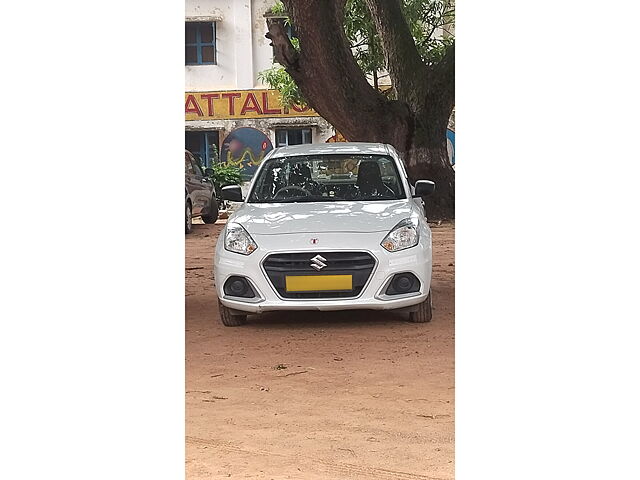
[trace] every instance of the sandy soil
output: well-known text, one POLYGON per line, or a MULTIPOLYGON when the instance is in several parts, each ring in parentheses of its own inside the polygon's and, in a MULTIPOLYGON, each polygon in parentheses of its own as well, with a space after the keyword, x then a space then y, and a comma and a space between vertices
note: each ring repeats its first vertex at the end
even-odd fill
POLYGON ((433 321, 428 324, 411 324, 398 315, 366 311, 328 313, 304 312, 250 316, 248 325, 229 329, 219 324, 216 298, 212 285, 212 259, 214 246, 222 225, 195 224, 193 233, 186 236, 186 467, 187 480, 227 478, 252 479, 454 479, 454 224, 433 225, 434 244, 433 321))

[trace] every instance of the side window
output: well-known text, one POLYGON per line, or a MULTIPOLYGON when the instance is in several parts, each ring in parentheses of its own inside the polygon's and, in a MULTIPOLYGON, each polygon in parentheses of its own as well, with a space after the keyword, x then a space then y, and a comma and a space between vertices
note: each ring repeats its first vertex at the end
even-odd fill
POLYGON ((378 158, 378 162, 380 166, 381 173, 383 177, 395 176, 395 170, 390 160, 387 159, 383 157, 378 158))
POLYGON ((189 154, 185 152, 185 173, 188 174, 193 174, 195 173, 194 170, 189 154))
POLYGON ((293 129, 276 129, 276 147, 292 145, 307 144, 312 144, 312 130, 309 128, 295 128, 293 129))
POLYGON ((378 160, 378 164, 380 165, 381 174, 383 178, 383 182, 397 194, 400 190, 398 183, 399 179, 395 168, 392 160, 381 156, 378 160))
POLYGON ((216 64, 216 41, 215 22, 187 22, 185 25, 185 65, 212 65, 216 64))

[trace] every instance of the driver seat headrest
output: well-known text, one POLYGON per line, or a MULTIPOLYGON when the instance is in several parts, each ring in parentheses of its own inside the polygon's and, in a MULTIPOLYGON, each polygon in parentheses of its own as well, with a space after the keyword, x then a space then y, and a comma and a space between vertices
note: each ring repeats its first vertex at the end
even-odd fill
POLYGON ((373 161, 359 163, 358 172, 358 176, 356 184, 359 188, 369 189, 380 188, 383 186, 382 176, 379 164, 373 161))

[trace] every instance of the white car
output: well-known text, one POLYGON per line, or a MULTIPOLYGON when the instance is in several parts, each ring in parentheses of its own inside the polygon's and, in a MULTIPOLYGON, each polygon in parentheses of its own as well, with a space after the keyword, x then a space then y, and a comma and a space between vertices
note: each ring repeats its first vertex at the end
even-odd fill
POLYGON ((411 187, 403 163, 395 149, 389 145, 372 143, 333 143, 291 146, 275 149, 266 156, 254 176, 245 200, 239 186, 223 187, 223 197, 228 200, 245 202, 229 219, 217 243, 214 270, 221 322, 228 327, 246 323, 247 314, 287 310, 316 310, 325 311, 355 309, 394 310, 409 312, 409 320, 416 322, 429 322, 432 315, 431 300, 432 240, 421 197, 434 192, 434 182, 419 180, 411 187))

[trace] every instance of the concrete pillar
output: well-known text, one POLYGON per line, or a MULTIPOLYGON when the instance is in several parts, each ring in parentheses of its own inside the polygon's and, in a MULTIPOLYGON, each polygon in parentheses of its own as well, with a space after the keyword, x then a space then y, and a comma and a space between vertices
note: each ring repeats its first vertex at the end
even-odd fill
POLYGON ((252 52, 251 4, 250 0, 234 0, 234 34, 236 73, 236 84, 238 89, 251 89, 254 85, 254 78, 252 52))

